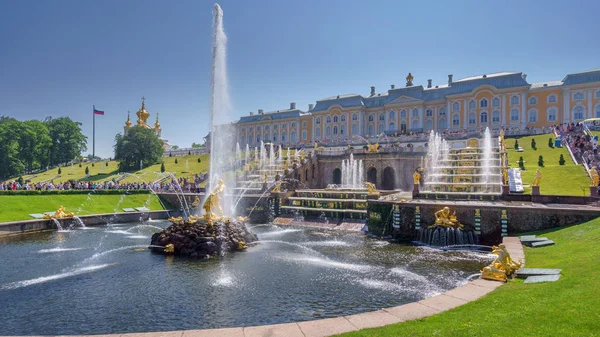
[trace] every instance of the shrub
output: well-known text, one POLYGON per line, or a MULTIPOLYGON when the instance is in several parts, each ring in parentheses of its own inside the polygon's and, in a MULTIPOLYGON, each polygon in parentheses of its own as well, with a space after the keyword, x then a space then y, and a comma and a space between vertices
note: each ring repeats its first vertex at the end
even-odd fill
POLYGON ((85 174, 88 175, 89 173, 89 168, 87 165, 85 169, 85 174))
POLYGON ((542 155, 540 155, 538 159, 538 166, 543 167, 544 167, 544 160, 542 155))
POLYGON ((82 164, 80 162, 79 165, 80 169, 82 166, 82 164))
POLYGON ((22 176, 20 176, 17 180, 17 182, 21 185, 25 184, 24 183, 24 180, 22 176))
POLYGON ((109 165, 108 160, 105 164, 106 167, 110 166, 109 165))
POLYGON ((532 137, 531 144, 531 148, 535 150, 537 150, 536 145, 535 139, 533 138, 532 137))
POLYGON ((521 170, 525 170, 523 157, 521 156, 518 162, 519 167, 521 170))
POLYGON ((96 164, 92 163, 92 167, 96 166, 94 165, 96 164))
POLYGON ((552 148, 554 147, 554 143, 552 138, 549 138, 548 145, 551 149, 552 148))
POLYGON ((176 158, 174 162, 176 164, 178 164, 178 159, 176 158))
POLYGON ((566 161, 565 160, 563 154, 560 154, 559 163, 559 165, 564 165, 566 161))
POLYGON ((191 151, 188 151, 188 155, 191 155, 191 151))
POLYGON ((160 167, 161 173, 164 173, 165 172, 165 168, 164 161, 161 165, 161 169, 160 167))
POLYGON ((198 163, 201 163, 201 159, 199 157, 197 160, 198 163))
POLYGON ((514 149, 517 150, 518 150, 519 146, 518 139, 515 139, 514 149))
POLYGON ((172 153, 169 153, 169 157, 172 157, 172 153))
POLYGON ((62 171, 60 167, 58 169, 58 175, 61 175, 62 171))

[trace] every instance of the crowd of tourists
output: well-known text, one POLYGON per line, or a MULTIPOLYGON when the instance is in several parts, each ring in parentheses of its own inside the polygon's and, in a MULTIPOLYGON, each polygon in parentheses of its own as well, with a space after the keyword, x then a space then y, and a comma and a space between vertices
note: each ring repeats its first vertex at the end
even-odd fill
POLYGON ((570 124, 564 124, 556 127, 556 132, 566 144, 569 147, 575 158, 580 163, 585 163, 590 170, 593 167, 600 171, 600 157, 598 153, 598 136, 593 136, 585 132, 585 126, 580 123, 572 123, 570 124))
POLYGON ((200 192, 201 190, 200 184, 204 181, 206 174, 197 174, 190 178, 181 177, 177 179, 173 178, 168 178, 159 182, 148 183, 146 182, 137 182, 121 183, 117 181, 92 182, 74 181, 75 180, 54 183, 54 181, 33 183, 29 182, 20 182, 16 180, 8 181, 0 183, 0 191, 33 190, 41 191, 64 190, 152 190, 156 192, 200 192))

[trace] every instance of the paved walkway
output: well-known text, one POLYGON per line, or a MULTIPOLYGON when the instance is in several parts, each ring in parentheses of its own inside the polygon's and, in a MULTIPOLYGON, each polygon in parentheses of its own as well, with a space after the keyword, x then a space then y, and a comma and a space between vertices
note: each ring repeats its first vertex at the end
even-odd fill
MULTIPOLYGON (((368 328, 378 327, 426 317, 454 308, 479 298, 489 293, 504 283, 480 279, 476 279, 464 285, 433 297, 400 306, 359 314, 335 318, 301 322, 271 325, 248 327, 164 332, 123 334, 119 335, 97 335, 96 337, 106 336, 115 337, 119 336, 128 337, 280 337, 321 337, 368 328)), ((514 261, 521 260, 525 263, 523 248, 518 237, 506 237, 502 240, 514 261)))

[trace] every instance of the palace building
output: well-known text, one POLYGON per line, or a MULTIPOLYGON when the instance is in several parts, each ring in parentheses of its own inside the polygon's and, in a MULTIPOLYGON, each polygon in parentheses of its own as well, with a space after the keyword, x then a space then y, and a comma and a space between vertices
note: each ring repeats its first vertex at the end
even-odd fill
POLYGON ((127 135, 129 129, 133 126, 137 126, 142 127, 148 129, 152 129, 155 133, 161 140, 165 149, 169 149, 169 145, 167 140, 161 137, 161 133, 162 131, 161 126, 159 122, 159 117, 157 112, 156 116, 156 120, 153 126, 150 126, 147 122, 148 118, 150 117, 150 113, 145 109, 145 99, 143 96, 141 108, 136 112, 137 120, 136 125, 132 125, 129 113, 128 114, 127 121, 125 122, 124 131, 123 135, 127 135))
POLYGON ((447 131, 476 131, 484 128, 497 129, 502 127, 523 130, 527 128, 539 129, 563 123, 579 122, 592 117, 600 117, 600 69, 566 75, 562 80, 534 83, 527 82, 526 75, 519 72, 506 72, 487 74, 456 80, 449 74, 447 84, 433 85, 429 79, 426 86, 413 85, 413 75, 407 74, 405 87, 397 88, 393 85, 385 92, 378 94, 373 86, 369 95, 349 94, 333 96, 319 100, 306 111, 297 108, 295 103, 290 103, 290 108, 267 113, 262 110, 242 117, 234 125, 239 145, 259 146, 260 141, 293 146, 318 142, 341 141, 384 134, 393 135, 434 130, 440 132, 447 131))

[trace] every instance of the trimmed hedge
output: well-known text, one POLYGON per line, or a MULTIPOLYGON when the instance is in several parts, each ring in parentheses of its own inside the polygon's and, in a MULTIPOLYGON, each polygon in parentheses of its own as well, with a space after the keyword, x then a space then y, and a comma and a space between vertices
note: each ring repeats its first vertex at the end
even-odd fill
POLYGON ((78 195, 85 194, 108 195, 135 194, 147 194, 151 193, 150 190, 126 190, 120 189, 122 190, 18 190, 14 191, 10 190, 4 190, 0 191, 0 195, 57 195, 61 194, 65 195, 67 194, 78 195))

